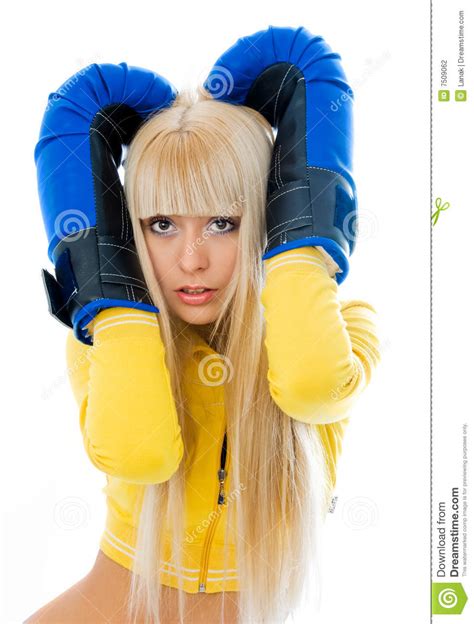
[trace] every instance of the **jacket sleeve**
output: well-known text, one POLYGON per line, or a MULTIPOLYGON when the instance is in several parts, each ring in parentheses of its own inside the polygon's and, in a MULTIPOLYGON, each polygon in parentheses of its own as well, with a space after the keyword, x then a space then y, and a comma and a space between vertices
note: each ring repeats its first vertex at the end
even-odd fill
POLYGON ((79 420, 85 449, 94 466, 109 475, 137 484, 151 484, 167 481, 177 469, 184 453, 184 448, 168 370, 165 363, 165 351, 156 314, 128 308, 117 307, 102 310, 88 326, 89 332, 94 335, 94 344, 90 347, 77 340, 70 329, 67 337, 66 352, 70 384, 79 408, 79 420))
POLYGON ((338 298, 337 283, 329 274, 324 255, 318 248, 304 247, 286 251, 264 261, 266 280, 261 295, 265 321, 265 342, 269 367, 267 375, 271 396, 278 406, 291 417, 309 424, 326 424, 336 422, 345 417, 358 397, 369 382, 374 369, 380 359, 380 346, 376 328, 376 310, 369 304, 358 299, 341 303, 338 298))

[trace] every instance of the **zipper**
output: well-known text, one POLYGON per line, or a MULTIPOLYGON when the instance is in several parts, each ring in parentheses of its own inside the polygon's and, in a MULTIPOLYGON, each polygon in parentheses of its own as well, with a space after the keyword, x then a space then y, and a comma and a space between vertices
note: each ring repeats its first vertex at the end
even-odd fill
MULTIPOLYGON (((199 592, 205 592, 206 586, 205 582, 207 577, 207 573, 209 560, 210 548, 217 524, 221 514, 220 512, 214 515, 206 537, 206 541, 204 545, 204 563, 199 580, 199 592)), ((219 484, 219 489, 217 501, 214 511, 218 511, 221 505, 225 504, 225 499, 224 482, 227 475, 226 467, 227 461, 227 433, 225 432, 221 448, 220 467, 217 473, 219 484)))
POLYGON ((226 473, 225 469, 227 452, 227 435, 225 432, 223 443, 221 449, 221 455, 220 468, 218 472, 218 477, 220 486, 217 504, 220 505, 225 503, 224 481, 225 479, 226 473))

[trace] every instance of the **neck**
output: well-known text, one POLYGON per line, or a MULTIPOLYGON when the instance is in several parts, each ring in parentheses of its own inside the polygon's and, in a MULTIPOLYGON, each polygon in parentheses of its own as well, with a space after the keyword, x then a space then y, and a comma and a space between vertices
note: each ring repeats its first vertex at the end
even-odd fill
POLYGON ((209 344, 210 336, 213 326, 212 322, 208 324, 200 325, 193 325, 194 330, 209 344))

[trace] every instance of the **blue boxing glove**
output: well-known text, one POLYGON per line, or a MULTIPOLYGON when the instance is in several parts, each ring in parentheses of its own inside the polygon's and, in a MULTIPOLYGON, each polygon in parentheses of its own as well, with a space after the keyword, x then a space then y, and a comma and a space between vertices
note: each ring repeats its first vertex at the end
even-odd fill
POLYGON ((269 258, 286 250, 309 245, 322 247, 340 268, 335 276, 337 283, 342 283, 349 269, 349 257, 353 252, 356 238, 357 196, 352 173, 352 94, 338 56, 321 37, 312 35, 306 28, 272 27, 240 39, 218 59, 203 85, 216 99, 253 108, 262 114, 277 132, 268 180, 266 218, 267 226, 267 246, 262 259, 269 258))
POLYGON ((48 256, 55 268, 55 278, 43 268, 42 274, 50 311, 60 322, 73 329, 75 337, 85 344, 93 344, 85 326, 103 309, 111 307, 128 307, 159 313, 149 294, 138 257, 122 184, 118 172, 122 157, 122 147, 129 144, 142 123, 151 115, 170 105, 178 92, 165 78, 149 70, 122 64, 92 64, 69 79, 55 92, 50 94, 34 153, 37 170, 38 189, 43 218, 49 243, 48 256))

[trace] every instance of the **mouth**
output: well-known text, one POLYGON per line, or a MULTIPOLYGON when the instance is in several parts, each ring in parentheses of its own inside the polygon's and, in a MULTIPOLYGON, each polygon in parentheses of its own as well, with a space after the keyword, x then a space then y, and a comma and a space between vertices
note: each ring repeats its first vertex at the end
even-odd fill
POLYGON ((176 292, 184 292, 188 294, 200 294, 204 292, 210 291, 216 289, 212 289, 204 287, 197 287, 193 288, 189 287, 184 287, 182 288, 177 290, 176 292))
POLYGON ((214 295, 217 291, 217 289, 211 289, 203 288, 205 289, 200 289, 196 292, 189 292, 188 289, 180 289, 175 291, 182 302, 193 305, 197 305, 201 304, 206 303, 212 299, 214 295))

